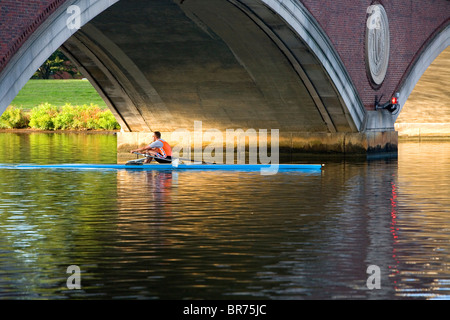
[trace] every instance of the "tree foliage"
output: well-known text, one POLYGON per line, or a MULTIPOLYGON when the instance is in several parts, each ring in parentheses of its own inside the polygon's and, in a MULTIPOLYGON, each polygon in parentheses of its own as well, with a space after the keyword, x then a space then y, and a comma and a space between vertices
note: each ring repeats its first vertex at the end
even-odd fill
POLYGON ((63 74, 66 73, 70 75, 73 78, 81 76, 81 74, 68 58, 59 50, 56 50, 37 70, 33 75, 32 79, 46 79, 62 77, 63 74))

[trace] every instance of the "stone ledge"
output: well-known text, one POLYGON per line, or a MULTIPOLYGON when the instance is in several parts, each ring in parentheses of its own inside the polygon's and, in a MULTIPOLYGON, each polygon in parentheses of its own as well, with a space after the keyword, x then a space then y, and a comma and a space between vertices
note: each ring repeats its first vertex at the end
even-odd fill
MULTIPOLYGON (((372 131, 374 132, 351 133, 318 133, 296 132, 281 132, 279 135, 279 153, 306 153, 329 154, 360 154, 390 152, 396 152, 398 144, 398 133, 395 131, 372 131)), ((152 142, 153 133, 149 132, 119 132, 117 135, 117 149, 119 153, 125 153, 132 149, 147 145, 152 142)), ((173 146, 182 144, 183 139, 191 139, 191 149, 195 150, 194 139, 194 132, 190 132, 186 137, 182 137, 178 136, 177 139, 172 139, 172 133, 168 132, 162 132, 162 138, 173 146)), ((200 145, 201 143, 203 149, 208 146, 212 147, 211 142, 202 139, 196 141, 200 145)), ((224 152, 226 149, 226 133, 222 133, 223 145, 222 145, 224 152)), ((247 138, 246 141, 246 150, 248 148, 250 141, 259 143, 258 138, 256 140, 247 138)), ((270 137, 270 132, 268 132, 268 143, 267 148, 271 150, 270 137)))

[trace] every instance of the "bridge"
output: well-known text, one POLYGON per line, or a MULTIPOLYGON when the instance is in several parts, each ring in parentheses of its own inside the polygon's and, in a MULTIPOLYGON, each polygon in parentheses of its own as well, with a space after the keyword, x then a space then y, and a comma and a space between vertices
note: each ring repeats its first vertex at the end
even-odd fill
POLYGON ((0 114, 4 111, 39 66, 59 47, 91 82, 112 111, 122 128, 118 138, 119 149, 146 142, 151 131, 159 130, 165 135, 179 129, 193 130, 195 121, 202 121, 202 130, 251 129, 279 130, 280 147, 290 151, 360 153, 397 150, 398 136, 394 124, 417 82, 428 67, 450 45, 450 1, 442 0, 425 1, 415 0, 370 1, 278 0, 37 0, 31 1, 1 0, 0 8, 0 114), (393 106, 387 102, 397 93, 399 102, 393 106))

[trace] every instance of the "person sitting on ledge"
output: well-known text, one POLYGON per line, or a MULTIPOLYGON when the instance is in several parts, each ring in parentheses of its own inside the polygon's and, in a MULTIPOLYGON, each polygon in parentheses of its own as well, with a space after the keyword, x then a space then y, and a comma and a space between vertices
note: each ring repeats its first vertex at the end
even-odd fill
MULTIPOLYGON (((161 134, 159 131, 155 131, 153 137, 153 142, 147 146, 139 149, 131 150, 130 153, 138 152, 146 154, 151 156, 159 163, 172 163, 172 149, 170 145, 165 141, 161 139, 161 134)), ((152 160, 152 158, 147 158, 143 163, 150 163, 152 160)))

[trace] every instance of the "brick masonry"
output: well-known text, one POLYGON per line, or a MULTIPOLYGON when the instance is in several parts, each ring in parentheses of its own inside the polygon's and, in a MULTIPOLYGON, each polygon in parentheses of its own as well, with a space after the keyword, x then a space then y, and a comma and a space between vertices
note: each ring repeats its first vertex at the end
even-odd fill
POLYGON ((30 36, 45 20, 49 16, 62 4, 67 0, 0 0, 0 72, 4 69, 6 65, 21 46, 30 36))
MULTIPOLYGON (((450 1, 444 0, 424 0, 369 1, 365 0, 351 1, 342 0, 334 1, 301 0, 305 7, 309 10, 325 31, 339 54, 351 77, 367 110, 373 110, 375 95, 387 97, 391 96, 400 85, 412 64, 433 36, 449 23, 450 1), (370 4, 381 3, 385 8, 389 19, 391 39, 391 51, 388 71, 384 82, 378 89, 373 86, 366 73, 365 56, 365 26, 367 15, 366 10, 370 4)), ((42 23, 50 15, 67 0, 1 0, 0 5, 0 73, 21 46, 42 23)))
POLYGON ((327 34, 340 56, 358 91, 366 109, 373 110, 374 106, 375 95, 381 96, 383 94, 386 100, 392 95, 401 84, 413 63, 436 33, 450 23, 450 1, 442 0, 429 0, 363 1, 348 1, 344 0, 332 1, 303 0, 301 1, 316 19, 327 34), (390 53, 388 69, 385 80, 378 89, 373 86, 366 73, 365 56, 365 27, 367 16, 366 9, 373 4, 382 4, 388 16, 390 31, 390 53))

